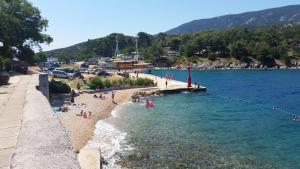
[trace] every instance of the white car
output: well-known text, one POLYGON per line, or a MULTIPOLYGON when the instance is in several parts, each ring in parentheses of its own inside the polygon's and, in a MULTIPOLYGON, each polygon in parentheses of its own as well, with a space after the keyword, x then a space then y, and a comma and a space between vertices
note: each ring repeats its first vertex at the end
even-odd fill
POLYGON ((80 73, 86 73, 87 69, 85 68, 80 68, 80 73))
POLYGON ((69 76, 66 72, 58 70, 54 70, 52 73, 53 77, 56 78, 68 78, 69 76))

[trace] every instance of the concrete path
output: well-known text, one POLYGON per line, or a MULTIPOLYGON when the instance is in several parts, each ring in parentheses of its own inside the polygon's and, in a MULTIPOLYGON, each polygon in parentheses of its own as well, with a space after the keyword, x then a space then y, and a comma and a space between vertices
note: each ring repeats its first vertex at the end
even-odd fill
MULTIPOLYGON (((153 75, 143 73, 139 73, 138 77, 142 78, 146 78, 151 79, 155 82, 157 82, 157 87, 162 91, 182 90, 187 89, 187 84, 188 83, 175 80, 167 80, 164 76, 163 78, 153 75), (166 80, 167 82, 167 88, 166 85, 166 80)), ((192 87, 189 89, 198 89, 198 87, 193 84, 192 83, 192 87)), ((200 91, 201 90, 205 90, 206 88, 202 86, 199 86, 200 91)), ((132 73, 130 75, 134 77, 136 77, 136 74, 132 73)))
POLYGON ((7 86, 0 86, 0 169, 5 169, 9 168, 11 162, 11 158, 15 151, 20 130, 22 122, 23 110, 24 103, 27 87, 30 80, 30 76, 21 75, 19 76, 15 76, 10 78, 9 85, 7 86))
POLYGON ((17 147, 16 148, 15 153, 12 159, 11 166, 12 169, 75 169, 80 168, 78 162, 76 158, 76 154, 71 147, 66 132, 56 116, 55 117, 53 113, 48 101, 35 87, 38 83, 38 75, 33 75, 27 90, 24 110, 22 127, 18 139, 17 147))

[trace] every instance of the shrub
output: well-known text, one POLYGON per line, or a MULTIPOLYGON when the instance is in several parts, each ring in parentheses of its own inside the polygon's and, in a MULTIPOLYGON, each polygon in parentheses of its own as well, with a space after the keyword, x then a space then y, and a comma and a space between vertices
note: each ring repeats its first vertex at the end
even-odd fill
POLYGON ((60 81, 56 81, 52 79, 49 84, 49 92, 55 94, 63 94, 70 93, 71 89, 70 86, 65 83, 64 83, 60 81))
POLYGON ((93 77, 95 78, 92 78, 88 84, 88 86, 92 89, 101 89, 105 87, 105 85, 102 79, 98 77, 93 77))
POLYGON ((208 59, 212 61, 216 60, 217 59, 217 55, 215 53, 211 53, 208 55, 208 59))
POLYGON ((129 85, 129 79, 127 78, 126 77, 123 81, 124 86, 125 85, 129 85))
POLYGON ((119 83, 115 80, 111 80, 113 81, 111 82, 113 87, 116 87, 118 84, 119 83))
POLYGON ((136 80, 128 79, 129 83, 130 86, 134 86, 136 84, 135 81, 136 80))
POLYGON ((137 78, 135 82, 137 86, 144 86, 144 82, 143 78, 137 78))
POLYGON ((106 88, 108 88, 112 87, 112 82, 110 80, 106 79, 104 82, 106 88))
POLYGON ((149 86, 154 85, 154 81, 150 79, 146 78, 138 78, 135 82, 136 85, 139 86, 149 86))
POLYGON ((8 84, 9 78, 9 74, 8 73, 0 72, 0 85, 4 85, 8 84))
POLYGON ((146 86, 150 86, 154 85, 154 81, 150 79, 146 78, 144 78, 144 85, 146 86))
POLYGON ((118 79, 117 82, 119 86, 123 86, 124 84, 124 83, 123 79, 118 79))

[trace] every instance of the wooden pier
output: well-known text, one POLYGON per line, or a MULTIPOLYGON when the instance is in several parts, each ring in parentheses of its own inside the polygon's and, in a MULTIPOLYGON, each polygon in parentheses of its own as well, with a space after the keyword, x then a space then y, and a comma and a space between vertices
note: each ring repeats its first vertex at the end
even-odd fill
MULTIPOLYGON (((204 92, 206 91, 206 87, 200 85, 198 86, 192 84, 192 87, 188 88, 188 87, 187 83, 175 80, 168 80, 164 77, 160 77, 153 75, 141 73, 139 73, 138 76, 140 78, 146 78, 151 79, 155 82, 153 83, 157 83, 157 88, 163 93, 178 93, 186 91, 193 92, 204 92), (168 85, 166 87, 166 80, 168 85)), ((130 76, 135 77, 136 77, 136 75, 135 73, 131 73, 130 76)))

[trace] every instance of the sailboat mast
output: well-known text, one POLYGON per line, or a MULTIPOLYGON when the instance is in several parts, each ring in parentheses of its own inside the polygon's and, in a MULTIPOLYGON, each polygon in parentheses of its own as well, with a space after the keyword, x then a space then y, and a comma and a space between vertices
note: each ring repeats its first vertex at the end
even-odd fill
POLYGON ((118 36, 116 34, 116 45, 115 54, 115 58, 119 57, 118 56, 119 49, 118 40, 118 36))
POLYGON ((138 36, 137 34, 136 41, 136 54, 135 58, 138 62, 139 59, 138 52, 138 36))

